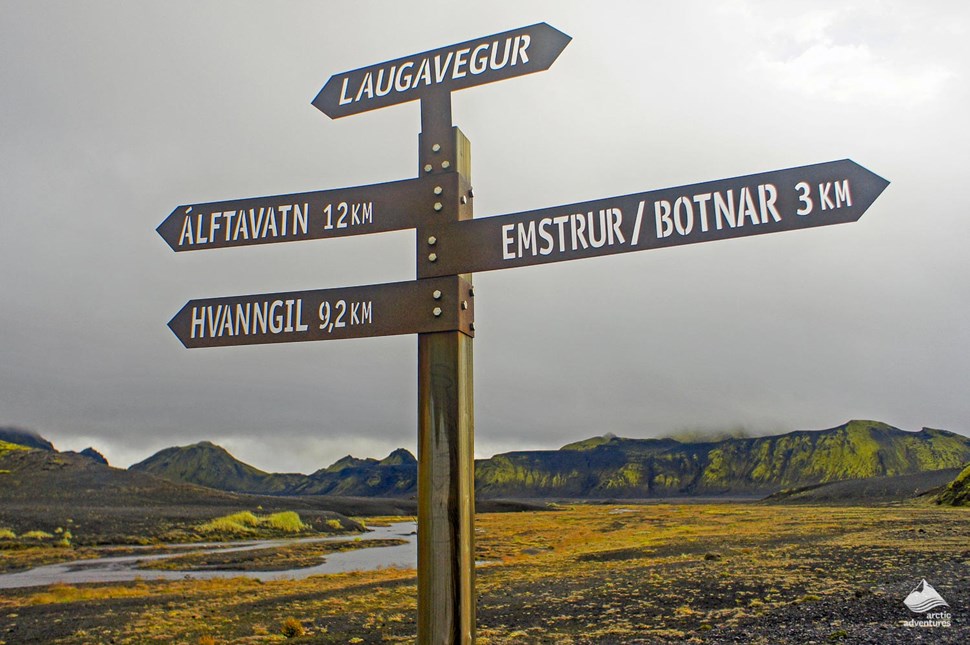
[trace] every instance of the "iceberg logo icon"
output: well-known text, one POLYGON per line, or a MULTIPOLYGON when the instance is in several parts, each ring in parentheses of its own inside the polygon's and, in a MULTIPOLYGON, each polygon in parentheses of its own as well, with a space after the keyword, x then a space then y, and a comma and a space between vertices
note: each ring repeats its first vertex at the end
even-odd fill
POLYGON ((907 596, 903 602, 911 611, 918 613, 925 613, 935 608, 945 606, 949 607, 948 603, 939 594, 924 578, 911 593, 907 596))

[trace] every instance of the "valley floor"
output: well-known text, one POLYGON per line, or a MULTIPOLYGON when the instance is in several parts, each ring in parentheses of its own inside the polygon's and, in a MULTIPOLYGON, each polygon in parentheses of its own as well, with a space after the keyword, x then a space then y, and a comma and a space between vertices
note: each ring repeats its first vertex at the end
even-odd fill
MULTIPOLYGON (((555 512, 480 514, 477 519, 478 575, 478 643, 896 643, 970 643, 970 510, 916 504, 876 507, 793 506, 729 504, 572 505, 555 512), (906 626, 906 621, 927 619, 908 610, 902 602, 924 577, 950 605, 939 610, 950 616, 949 626, 906 626)), ((378 571, 268 582, 245 579, 197 581, 139 581, 135 583, 46 587, 3 592, 0 596, 0 643, 365 643, 414 642, 416 585, 414 570, 384 569, 378 571)))

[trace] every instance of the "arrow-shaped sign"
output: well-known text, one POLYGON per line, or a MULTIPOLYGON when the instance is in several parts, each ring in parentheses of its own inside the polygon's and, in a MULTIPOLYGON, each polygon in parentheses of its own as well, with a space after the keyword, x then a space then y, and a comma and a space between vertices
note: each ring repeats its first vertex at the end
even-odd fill
POLYGON ((458 190, 450 183, 425 177, 365 186, 274 196, 185 205, 175 208, 156 230, 175 251, 184 251, 347 236, 406 229, 416 227, 416 213, 429 209, 434 201, 447 196, 446 190, 458 190), (432 185, 444 187, 434 195, 432 185))
POLYGON ((342 288, 191 300, 169 321, 169 326, 185 347, 189 348, 345 339, 417 333, 457 331, 473 336, 473 293, 468 282, 455 276, 405 282, 342 288))
POLYGON ((814 165, 506 215, 447 223, 427 231, 437 239, 434 254, 418 260, 419 277, 462 274, 652 249, 856 221, 890 183, 849 159, 814 165))
POLYGON ((430 94, 445 91, 449 92, 532 73, 547 70, 572 39, 544 22, 529 26, 449 46, 332 76, 313 100, 312 104, 333 119, 419 99, 430 94))

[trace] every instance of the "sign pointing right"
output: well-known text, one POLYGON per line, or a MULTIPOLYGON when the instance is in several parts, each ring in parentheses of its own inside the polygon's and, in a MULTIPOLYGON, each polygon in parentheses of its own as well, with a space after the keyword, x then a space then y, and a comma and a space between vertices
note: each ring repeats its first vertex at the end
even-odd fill
POLYGON ((890 183, 849 159, 789 169, 500 216, 453 222, 430 231, 437 239, 435 254, 419 261, 419 277, 462 274, 718 240, 856 221, 890 183))
POLYGON ((449 92, 528 74, 548 70, 572 38, 545 23, 532 25, 332 76, 311 103, 333 119, 420 99, 436 92, 449 92))

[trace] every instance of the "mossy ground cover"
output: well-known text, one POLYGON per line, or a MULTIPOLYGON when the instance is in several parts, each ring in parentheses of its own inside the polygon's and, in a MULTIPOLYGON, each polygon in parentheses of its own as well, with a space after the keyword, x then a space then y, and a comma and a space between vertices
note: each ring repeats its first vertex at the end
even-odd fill
MULTIPOLYGON (((479 644, 532 643, 857 643, 970 643, 970 514, 968 510, 917 505, 862 508, 722 504, 710 505, 659 504, 638 506, 576 506, 549 513, 482 514, 476 520, 478 559, 491 563, 478 569, 478 640, 479 644), (924 576, 949 601, 953 627, 919 631, 901 625, 912 616, 901 602, 924 576)), ((414 641, 416 582, 413 570, 385 570, 262 583, 248 579, 158 582, 16 590, 0 595, 0 641, 154 643, 366 643, 414 641)))
POLYGON ((219 538, 230 537, 267 537, 276 535, 297 534, 309 531, 311 527, 303 522, 297 513, 289 511, 260 516, 248 511, 243 511, 214 519, 199 526, 196 530, 200 534, 219 538))

